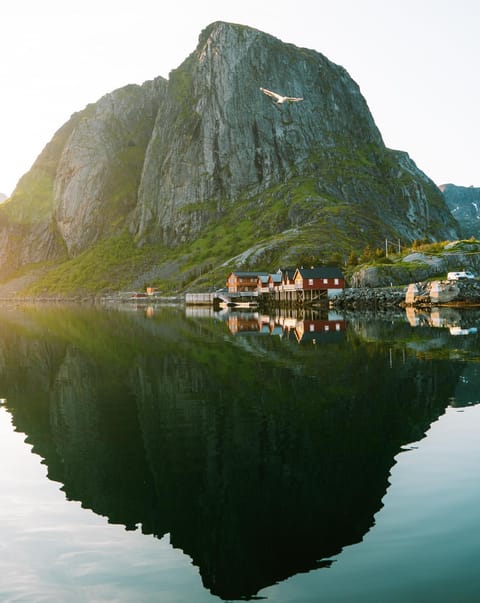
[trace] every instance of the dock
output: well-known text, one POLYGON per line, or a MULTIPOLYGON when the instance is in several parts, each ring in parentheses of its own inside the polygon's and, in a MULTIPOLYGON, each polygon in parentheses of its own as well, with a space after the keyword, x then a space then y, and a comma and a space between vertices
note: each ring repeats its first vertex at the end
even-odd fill
POLYGON ((185 303, 188 305, 196 305, 198 306, 213 305, 214 301, 217 296, 216 292, 204 292, 200 293, 185 293, 185 303))

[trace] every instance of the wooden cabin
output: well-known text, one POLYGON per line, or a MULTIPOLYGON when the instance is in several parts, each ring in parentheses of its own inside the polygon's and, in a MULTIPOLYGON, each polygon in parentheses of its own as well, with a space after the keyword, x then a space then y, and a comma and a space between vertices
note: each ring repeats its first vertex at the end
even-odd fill
POLYGON ((276 288, 280 287, 282 284, 282 275, 279 273, 272 273, 274 274, 259 275, 258 280, 257 287, 259 294, 271 293, 276 288))
POLYGON ((307 269, 301 268, 297 268, 293 278, 295 287, 297 291, 303 291, 305 301, 323 298, 331 298, 341 293, 345 287, 345 279, 343 273, 339 268, 331 266, 323 266, 319 267, 312 267, 307 269))
POLYGON ((257 289, 260 294, 267 293, 269 292, 269 285, 268 287, 269 279, 269 275, 267 274, 263 274, 258 276, 257 283, 257 289))
POLYGON ((296 268, 294 267, 289 267, 285 268, 280 268, 278 272, 281 276, 283 286, 294 285, 294 278, 296 270, 296 268))
POLYGON ((265 276, 268 278, 268 272, 256 272, 234 271, 228 276, 226 285, 229 293, 249 292, 253 292, 257 291, 259 276, 265 276))
POLYGON ((267 283, 268 285, 268 289, 271 291, 276 288, 280 287, 282 284, 282 276, 279 272, 274 274, 270 274, 268 277, 267 283))

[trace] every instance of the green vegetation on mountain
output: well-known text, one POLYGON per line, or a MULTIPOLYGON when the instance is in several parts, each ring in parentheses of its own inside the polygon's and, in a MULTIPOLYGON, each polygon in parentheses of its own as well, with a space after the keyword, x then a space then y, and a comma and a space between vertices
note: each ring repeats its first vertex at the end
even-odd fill
POLYGON ((112 283, 117 288, 127 287, 140 274, 158 261, 159 251, 154 248, 139 248, 135 245, 131 236, 126 233, 119 236, 103 239, 93 247, 76 257, 46 269, 45 274, 24 290, 22 294, 35 296, 52 295, 91 295, 112 290, 112 283))

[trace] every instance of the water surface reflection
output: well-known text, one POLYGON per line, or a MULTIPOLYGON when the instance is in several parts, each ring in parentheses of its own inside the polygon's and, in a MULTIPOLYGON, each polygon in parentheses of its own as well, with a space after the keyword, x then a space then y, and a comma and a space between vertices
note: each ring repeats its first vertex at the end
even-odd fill
MULTIPOLYGON (((370 317, 313 316, 267 317, 240 314, 211 317, 174 308, 156 308, 145 313, 94 309, 33 307, 2 312, 0 346, 2 392, 17 429, 26 433, 35 453, 45 459, 49 478, 62 483, 67 497, 127 528, 160 537, 170 533, 171 543, 189 555, 200 570, 204 586, 223 599, 252 598, 260 589, 298 573, 324 566, 347 545, 360 541, 374 523, 374 515, 381 508, 394 458, 406 443, 419 440, 450 402, 469 403, 479 372, 470 369, 465 389, 465 362, 458 354, 458 339, 434 329, 413 329, 407 320, 374 320, 370 317), (442 346, 431 344, 441 335, 442 346)), ((472 340, 464 340, 463 353, 473 353, 472 340)))

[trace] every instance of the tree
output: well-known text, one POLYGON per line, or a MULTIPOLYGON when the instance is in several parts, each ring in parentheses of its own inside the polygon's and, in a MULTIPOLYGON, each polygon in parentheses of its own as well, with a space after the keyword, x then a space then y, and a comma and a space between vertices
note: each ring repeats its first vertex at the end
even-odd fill
POLYGON ((344 261, 342 256, 340 252, 333 252, 330 256, 326 261, 326 265, 333 266, 339 266, 343 265, 344 261))
POLYGON ((375 256, 373 251, 369 244, 367 244, 362 253, 359 259, 361 263, 367 263, 373 260, 375 256))
POLYGON ((358 265, 359 258, 358 257, 357 253, 353 250, 352 250, 349 255, 347 260, 347 264, 350 266, 354 266, 358 265))

